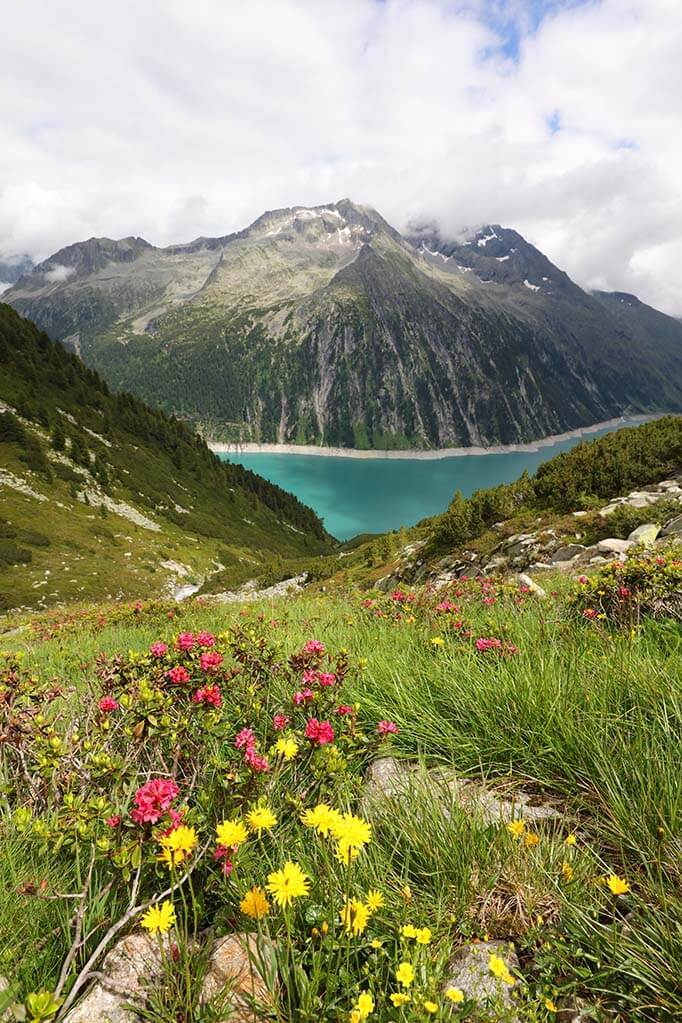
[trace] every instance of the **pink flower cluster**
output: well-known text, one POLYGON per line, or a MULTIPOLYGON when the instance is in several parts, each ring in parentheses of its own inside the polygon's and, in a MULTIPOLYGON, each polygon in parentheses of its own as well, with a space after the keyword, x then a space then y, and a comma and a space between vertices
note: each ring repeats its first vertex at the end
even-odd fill
POLYGON ((325 647, 319 640, 308 640, 303 647, 303 652, 307 654, 313 654, 321 656, 325 653, 325 647))
POLYGON ((217 672, 224 659, 222 654, 214 650, 213 650, 200 654, 200 669, 206 673, 213 673, 217 672))
POLYGON ((381 736, 386 736, 392 734, 399 734, 399 727, 394 722, 387 720, 380 720, 377 725, 377 733, 381 736))
POLYGON ((193 695, 193 702, 199 704, 207 704, 216 708, 220 707, 222 703, 222 695, 217 685, 212 685, 199 688, 193 695))
POLYGON ((300 691, 295 692, 293 698, 293 702, 296 707, 311 702, 314 698, 314 694, 312 690, 308 689, 305 689, 300 691))
POLYGON ((245 763, 256 773, 269 771, 269 763, 266 757, 258 753, 256 736, 252 729, 248 728, 244 728, 236 736, 234 745, 236 749, 243 750, 245 763))
POLYGON ((303 673, 302 678, 302 682, 307 686, 318 684, 321 686, 332 686, 336 684, 337 678, 335 674, 331 672, 324 672, 311 669, 306 669, 303 673))
POLYGON ((307 723, 305 731, 306 737, 315 745, 320 746, 334 742, 334 731, 330 721, 319 721, 315 718, 310 718, 307 723))
POLYGON ((150 651, 151 655, 157 658, 163 657, 168 651, 168 647, 166 643, 160 641, 153 643, 150 647, 150 651))
POLYGON ((101 698, 98 704, 98 707, 100 711, 106 714, 112 713, 119 708, 119 703, 112 697, 106 696, 101 698))
POLYGON ((176 783, 169 779, 152 779, 139 788, 134 797, 135 806, 131 813, 132 818, 137 824, 150 823, 155 824, 171 806, 172 802, 179 795, 179 789, 176 783))
POLYGON ((446 599, 439 603, 436 608, 437 611, 446 613, 451 612, 457 612, 459 609, 457 605, 446 599))
POLYGON ((190 673, 183 665, 178 665, 166 671, 166 674, 171 683, 175 685, 179 685, 190 681, 190 673))
POLYGON ((195 642, 194 637, 192 633, 180 633, 177 638, 176 643, 176 650, 183 652, 187 652, 193 649, 195 642))
POLYGON ((273 721, 273 726, 276 731, 283 731, 287 727, 290 722, 290 718, 286 715, 282 713, 274 714, 273 721))
POLYGON ((504 643, 500 640, 496 638, 490 638, 480 637, 475 642, 475 647, 480 652, 484 652, 495 651, 500 653, 513 655, 517 653, 518 649, 514 644, 507 642, 504 643))

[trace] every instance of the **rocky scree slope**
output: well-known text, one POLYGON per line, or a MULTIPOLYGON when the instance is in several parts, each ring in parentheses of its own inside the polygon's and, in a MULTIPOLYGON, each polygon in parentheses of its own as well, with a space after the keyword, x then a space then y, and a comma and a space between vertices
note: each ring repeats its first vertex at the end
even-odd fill
POLYGON ((588 295, 515 231, 488 225, 459 243, 449 242, 428 226, 401 237, 375 210, 346 201, 311 208, 295 207, 265 213, 246 229, 220 238, 199 238, 189 244, 158 248, 140 238, 94 239, 64 248, 23 276, 6 295, 7 301, 93 365, 114 387, 126 387, 151 402, 192 420, 217 439, 337 445, 362 448, 431 447, 521 442, 602 421, 627 412, 674 411, 682 409, 682 324, 626 295, 588 295))
POLYGON ((0 611, 19 606, 34 608, 67 600, 170 593, 181 583, 197 583, 216 570, 239 584, 274 558, 312 556, 335 547, 316 514, 289 494, 239 466, 221 463, 187 427, 125 393, 113 396, 97 374, 6 305, 0 304, 0 611))

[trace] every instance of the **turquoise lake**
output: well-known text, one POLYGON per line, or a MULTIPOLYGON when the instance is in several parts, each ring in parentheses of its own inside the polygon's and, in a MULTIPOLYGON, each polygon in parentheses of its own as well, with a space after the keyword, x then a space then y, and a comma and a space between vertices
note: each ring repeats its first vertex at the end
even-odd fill
MULTIPOLYGON (((541 463, 576 445, 581 440, 573 438, 536 451, 450 457, 436 460, 410 459, 368 459, 313 455, 248 453, 221 455, 223 459, 239 463, 294 494, 323 518, 327 530, 339 539, 346 540, 360 533, 377 533, 412 525, 423 518, 444 511, 458 488, 466 497, 476 490, 515 480, 526 469, 532 474, 541 463)), ((606 428, 583 439, 593 439, 611 431, 606 428)))

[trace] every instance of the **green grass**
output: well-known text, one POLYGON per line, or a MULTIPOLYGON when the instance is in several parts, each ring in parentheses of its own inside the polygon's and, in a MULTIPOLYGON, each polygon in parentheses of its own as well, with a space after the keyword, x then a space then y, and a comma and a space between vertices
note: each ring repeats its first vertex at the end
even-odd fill
MULTIPOLYGON (((291 946, 304 974, 291 974, 281 1012, 298 1019, 348 1012, 359 989, 374 990, 377 1020, 396 1018, 384 992, 395 989, 394 964, 409 953, 396 935, 407 921, 431 928, 434 939, 422 957, 424 997, 437 997, 450 954, 468 940, 485 936, 515 941, 525 982, 518 985, 519 1013, 524 1022, 548 1018, 544 997, 560 1004, 578 996, 624 1020, 671 1020, 682 1012, 682 926, 679 755, 682 726, 682 634, 670 623, 649 623, 631 636, 577 619, 562 596, 542 602, 501 592, 489 607, 474 588, 455 599, 473 636, 494 636, 517 646, 517 655, 481 654, 445 626, 432 598, 420 593, 414 610, 383 617, 361 606, 362 595, 342 591, 251 608, 183 606, 171 623, 161 609, 98 628, 95 615, 46 641, 22 632, 0 641, 0 648, 24 650, 24 663, 41 685, 58 678, 67 691, 50 713, 87 703, 102 693, 94 671, 96 656, 146 650, 151 642, 183 630, 248 628, 279 646, 278 662, 315 636, 331 651, 348 649, 351 665, 364 664, 344 682, 342 701, 357 705, 362 740, 348 747, 340 762, 321 760, 309 775, 300 767, 285 770, 268 797, 280 820, 272 838, 245 848, 237 883, 208 881, 199 902, 203 925, 212 922, 222 931, 233 929, 239 885, 259 883, 287 857, 299 861, 313 879, 313 892, 293 913, 291 946), (353 867, 353 894, 378 886, 387 900, 366 934, 384 942, 379 950, 357 938, 341 970, 338 950, 311 945, 310 928, 330 919, 330 897, 344 891, 345 877, 329 860, 325 844, 299 825, 291 803, 312 786, 339 807, 357 807, 375 722, 386 717, 401 727, 391 746, 394 755, 429 766, 442 765, 507 792, 519 787, 551 799, 561 810, 561 819, 538 827, 539 845, 528 849, 499 825, 490 824, 454 805, 446 816, 432 791, 416 790, 402 802, 386 805, 374 820, 374 839, 353 867), (613 898, 597 880, 611 871, 628 880, 632 893, 613 898), (563 884, 560 865, 570 858, 575 880, 563 884), (563 841, 573 831, 577 845, 568 850, 563 841), (440 648, 430 642, 440 635, 446 640, 440 648)), ((40 858, 26 836, 17 836, 6 817, 0 859, 0 972, 15 973, 22 996, 42 986, 52 990, 69 941, 55 930, 64 920, 64 907, 21 892, 27 882, 47 879, 47 889, 79 890, 72 858, 63 853, 40 858), (21 920, 21 946, 32 954, 16 956, 16 920, 21 920)), ((291 696, 288 675, 253 667, 260 686, 263 720, 291 696)), ((210 835, 212 817, 227 798, 213 778, 195 819, 202 838, 210 835)), ((112 893, 90 911, 93 927, 119 910, 112 893)), ((230 756, 222 742, 206 737, 206 758, 230 756)), ((267 918, 284 949, 281 913, 267 918)), ((156 1018, 172 1020, 169 995, 164 1008, 156 1018)))

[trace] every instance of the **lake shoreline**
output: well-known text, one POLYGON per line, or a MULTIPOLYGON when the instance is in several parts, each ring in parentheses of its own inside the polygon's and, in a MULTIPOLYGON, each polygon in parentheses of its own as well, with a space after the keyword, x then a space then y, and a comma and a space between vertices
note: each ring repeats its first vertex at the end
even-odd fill
POLYGON ((478 446, 434 449, 370 450, 309 445, 244 443, 240 444, 207 440, 208 447, 216 454, 260 454, 309 455, 335 458, 437 460, 451 458, 520 452, 535 452, 565 441, 578 438, 616 426, 630 426, 662 417, 665 413, 648 415, 624 416, 526 443, 482 447, 478 446))

